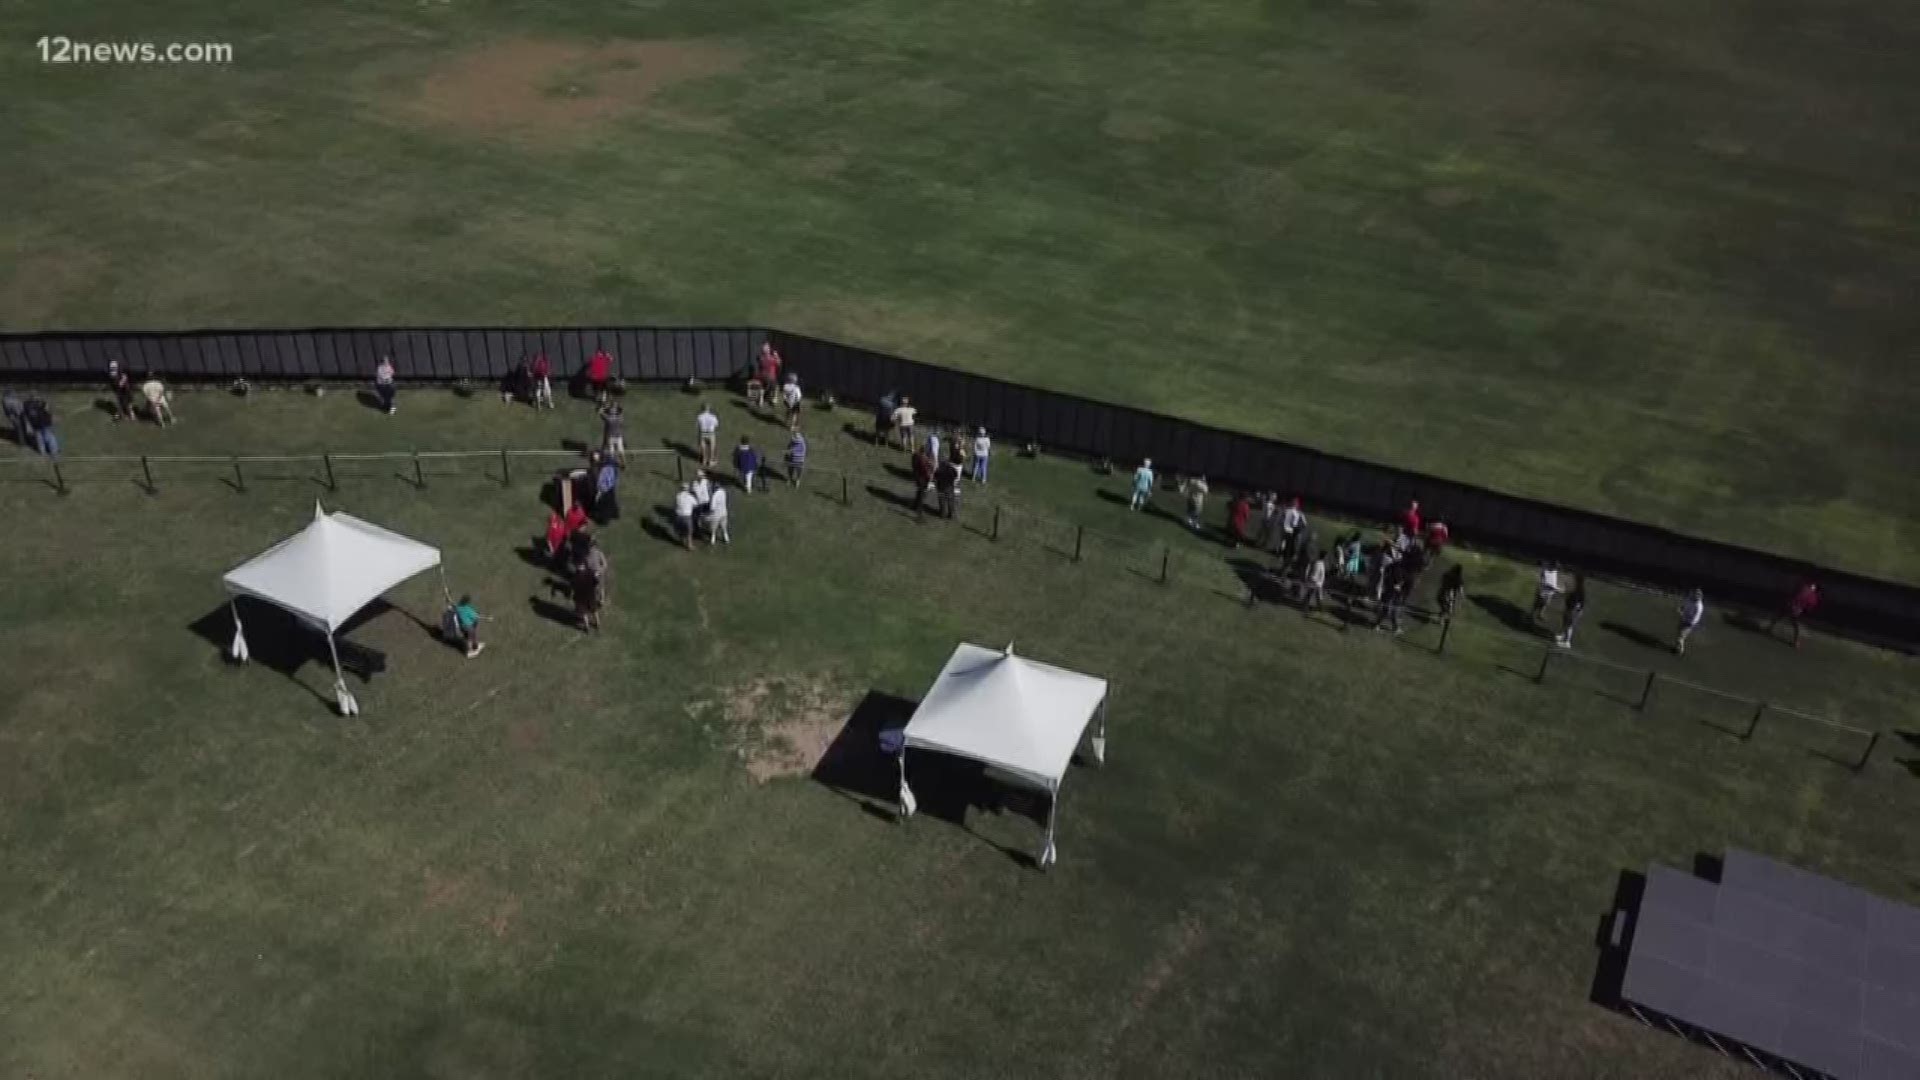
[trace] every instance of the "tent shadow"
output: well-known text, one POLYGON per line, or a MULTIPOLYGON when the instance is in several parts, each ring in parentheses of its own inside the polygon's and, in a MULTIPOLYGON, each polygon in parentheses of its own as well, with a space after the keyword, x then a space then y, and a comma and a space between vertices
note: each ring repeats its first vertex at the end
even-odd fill
POLYGON ((1470 597, 1472 602, 1511 630, 1533 637, 1545 636, 1543 629, 1533 621, 1528 611, 1506 598, 1491 594, 1475 594, 1470 597))
MULTIPOLYGON (((250 662, 258 664, 281 675, 328 706, 335 704, 325 675, 330 667, 324 636, 283 609, 242 596, 236 600, 244 626, 250 662), (301 677, 301 671, 311 663, 322 673, 320 686, 301 677)), ((226 656, 234 635, 234 619, 226 604, 222 604, 188 625, 187 629, 226 656)), ((336 638, 343 670, 357 675, 363 682, 385 667, 385 655, 336 638)), ((376 602, 372 607, 385 607, 384 602, 376 602)))

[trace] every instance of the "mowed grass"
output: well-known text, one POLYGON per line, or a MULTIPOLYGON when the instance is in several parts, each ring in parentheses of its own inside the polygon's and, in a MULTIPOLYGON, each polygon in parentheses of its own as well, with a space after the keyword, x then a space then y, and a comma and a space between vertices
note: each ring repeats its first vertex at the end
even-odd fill
POLYGON ((1920 11, 1894 0, 1524 5, 1498 0, 1201 0, 1060 5, 896 0, 687 0, 326 5, 95 2, 76 10, 35 0, 1 11, 5 221, 0 224, 0 317, 8 329, 363 324, 768 323, 1175 413, 1871 572, 1920 581, 1915 378, 1917 239, 1911 213, 1920 11), (47 35, 232 42, 237 60, 218 69, 43 65, 31 43, 47 35), (620 52, 617 41, 698 43, 688 54, 620 52))
MULTIPOLYGON (((0 955, 0 1073, 47 1076, 1066 1075, 1569 1076, 1742 1075, 1744 1068, 1588 1004, 1594 933, 1620 871, 1740 844, 1915 901, 1915 745, 1894 735, 1858 776, 1829 760, 1859 745, 1776 719, 1745 744, 1706 726, 1745 718, 1703 698, 1663 697, 1641 717, 1565 666, 1535 685, 1539 645, 1499 626, 1495 613, 1526 600, 1525 570, 1469 553, 1470 602, 1442 657, 1425 625, 1399 640, 1269 605, 1244 608, 1225 548, 1102 497, 1118 484, 1066 461, 1000 459, 989 500, 971 490, 962 522, 917 524, 890 502, 898 458, 837 432, 846 414, 808 413, 819 468, 807 485, 738 500, 732 548, 684 553, 641 525, 670 488, 671 457, 648 457, 625 483, 627 517, 605 532, 617 584, 605 634, 590 638, 540 615, 544 576, 515 552, 542 519, 531 469, 503 486, 485 459, 439 466, 417 490, 405 462, 358 465, 329 493, 306 465, 256 466, 241 494, 217 466, 160 462, 151 496, 120 466, 73 461, 71 494, 59 497, 9 450, 0 497, 18 533, 0 594, 0 955), (1032 806, 979 786, 961 820, 888 821, 884 802, 795 775, 758 783, 748 770, 776 725, 875 693, 917 698, 957 639, 999 644, 1115 679, 1109 763, 1070 773, 1060 816, 1061 863, 1043 875, 1009 855, 1038 849, 1032 806), (332 716, 323 652, 308 638, 298 667, 228 666, 220 573, 308 521, 315 498, 442 545, 452 580, 496 616, 486 654, 468 662, 427 635, 439 598, 430 578, 409 584, 347 638, 388 654, 389 671, 356 686, 364 716, 332 716), (1102 530, 1074 563, 1070 521, 1102 530), (1148 580, 1163 550, 1175 560, 1171 584, 1148 580), (1003 504, 1001 541, 989 541, 991 503, 1003 504), (834 467, 856 477, 842 506, 834 467)), ((555 446, 594 427, 577 402, 549 415, 441 393, 412 393, 390 419, 341 394, 183 395, 179 428, 112 426, 73 396, 57 401, 70 435, 116 452, 187 453, 555 446)), ((1580 649, 1882 729, 1919 729, 1912 662, 1818 637, 1801 653, 1716 619, 1681 662, 1633 640, 1666 631, 1667 601, 1603 589, 1580 649)), ((694 402, 676 393, 631 398, 635 447, 685 439, 694 402)), ((780 434, 721 399, 725 436, 780 434)))

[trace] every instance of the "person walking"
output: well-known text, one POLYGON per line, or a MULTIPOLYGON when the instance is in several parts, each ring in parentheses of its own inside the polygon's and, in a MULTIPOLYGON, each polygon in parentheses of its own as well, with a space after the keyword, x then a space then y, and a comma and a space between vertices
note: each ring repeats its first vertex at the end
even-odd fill
POLYGON ((923 520, 926 502, 934 487, 937 465, 933 457, 926 447, 922 446, 914 451, 911 461, 911 471, 915 490, 914 503, 914 513, 917 520, 923 520))
POLYGON ((165 427, 175 422, 175 416, 170 403, 170 395, 166 387, 157 374, 150 370, 140 388, 142 395, 147 403, 149 415, 156 424, 165 427))
POLYGON ((396 396, 397 392, 395 368, 390 357, 383 355, 377 364, 374 376, 375 391, 380 405, 389 416, 396 412, 396 396))
POLYGON ((936 426, 930 430, 925 443, 926 450, 937 463, 942 459, 940 429, 936 426))
POLYGON ((0 392, 0 413, 4 414, 14 440, 20 447, 29 447, 34 441, 24 416, 24 403, 15 390, 9 387, 0 392))
POLYGON ((697 470, 691 489, 694 495, 698 506, 704 509, 710 502, 715 490, 715 486, 705 470, 697 470))
POLYGON ((625 419, 623 406, 617 402, 610 401, 600 407, 599 412, 603 425, 603 452, 623 466, 626 464, 625 419))
POLYGON ((1554 640, 1560 648, 1571 648, 1575 631, 1583 615, 1587 602, 1586 580, 1583 575, 1575 577, 1572 589, 1567 594, 1563 608, 1563 630, 1554 640))
POLYGON ((1305 578, 1305 589, 1302 605, 1303 611, 1316 611, 1324 608, 1325 596, 1325 587, 1328 570, 1325 553, 1315 552, 1307 570, 1305 578))
POLYGON ((47 401, 37 393, 27 398, 21 408, 26 429, 32 432, 35 447, 43 454, 50 458, 59 458, 60 448, 53 411, 47 401))
POLYGON ((478 656, 487 645, 480 638, 479 625, 484 617, 478 611, 470 594, 462 596, 452 610, 454 624, 460 634, 466 657, 470 659, 478 656))
POLYGON ((602 454, 593 470, 594 496, 591 515, 596 524, 604 527, 619 518, 617 486, 619 478, 619 466, 612 458, 602 454))
POLYGON ((554 408, 551 384, 552 365, 544 352, 538 352, 533 356, 528 369, 533 405, 537 408, 554 408))
POLYGON ((707 527, 709 535, 709 547, 722 541, 730 546, 731 542, 729 525, 728 496, 725 487, 716 487, 712 490, 707 509, 707 527))
POLYGON ((1230 545, 1235 548, 1250 541, 1249 528, 1251 519, 1252 501, 1247 493, 1241 492, 1230 502, 1229 519, 1230 545))
POLYGON ((1559 567, 1553 563, 1544 563, 1540 568, 1534 601, 1530 614, 1531 620, 1537 624, 1543 621, 1549 607, 1560 591, 1559 567))
POLYGON ((576 617, 583 632, 591 632, 602 628, 601 613, 605 605, 610 564, 604 550, 588 536, 584 549, 576 563, 570 582, 570 586, 576 617))
POLYGON ((1292 498, 1280 514, 1280 553, 1284 559, 1289 558, 1305 525, 1306 521, 1299 497, 1292 498))
POLYGON ((939 464, 934 471, 934 485, 938 496, 940 516, 950 520, 956 516, 959 493, 960 469, 949 460, 939 464))
POLYGON ((757 359, 756 372, 763 388, 764 395, 770 397, 778 392, 781 385, 779 381, 783 360, 771 342, 762 342, 757 359))
POLYGON ((1441 579, 1438 595, 1440 610, 1443 620, 1451 620, 1464 591, 1464 570, 1462 564, 1456 562, 1451 565, 1441 579))
POLYGON ((790 429, 798 430, 803 399, 803 393, 796 374, 789 372, 781 389, 782 399, 786 409, 788 425, 790 429))
POLYGON ((608 398, 608 389, 612 368, 612 356, 603 348, 597 348, 589 361, 587 368, 587 384, 595 404, 604 404, 608 398))
POLYGON ((893 427, 900 438, 902 448, 911 453, 915 449, 914 435, 917 410, 911 403, 910 397, 903 395, 891 418, 893 427))
POLYGON ((1423 522, 1418 499, 1412 499, 1402 515, 1400 524, 1406 535, 1410 537, 1417 538, 1422 535, 1422 526, 1423 522))
POLYGON ((758 451, 752 446, 748 437, 742 436, 734 452, 734 463, 743 491, 750 494, 754 489, 756 476, 759 471, 761 463, 758 451))
POLYGON ((804 435, 797 429, 793 429, 786 452, 785 461, 790 485, 796 487, 800 484, 807 457, 807 442, 804 435))
POLYGON ((1133 474, 1132 492, 1129 505, 1131 510, 1138 510, 1149 503, 1154 488, 1155 478, 1151 458, 1146 458, 1133 474))
POLYGON ((897 395, 892 391, 886 391, 880 397, 873 416, 874 427, 872 441, 875 446, 887 445, 890 441, 894 412, 898 405, 897 395))
POLYGON ((1402 618, 1407 592, 1407 583, 1404 575, 1392 567, 1388 567, 1383 576, 1383 586, 1380 601, 1381 605, 1375 624, 1375 630, 1388 630, 1397 635, 1403 632, 1402 618))
POLYGON ((972 480, 983 487, 988 481, 989 464, 992 442, 985 427, 977 427, 973 441, 970 474, 972 480))
POLYGON ((696 424, 700 462, 703 468, 710 467, 715 463, 717 442, 717 434, 720 424, 717 416, 708 404, 704 403, 696 417, 696 424))
POLYGON ((698 506, 698 502, 692 491, 691 483, 683 483, 675 495, 673 505, 677 531, 686 550, 693 551, 694 525, 694 516, 698 506))
POLYGON ((1684 655, 1687 641, 1703 620, 1705 612, 1704 595, 1701 589, 1694 587, 1680 607, 1678 624, 1674 649, 1676 655, 1684 655))
POLYGON ((1196 532, 1201 530, 1205 502, 1209 489, 1205 476, 1196 475, 1185 482, 1186 505, 1186 525, 1196 532))
POLYGON ((1809 579, 1804 581, 1788 601, 1784 615, 1776 615, 1767 628, 1767 633, 1772 637, 1781 619, 1785 618, 1790 622, 1792 633, 1791 645, 1796 649, 1800 647, 1803 639, 1803 622, 1819 605, 1821 598, 1818 583, 1809 579))
POLYGON ((130 377, 117 359, 110 360, 108 372, 108 382, 115 401, 115 411, 112 418, 116 423, 133 417, 134 389, 130 377))

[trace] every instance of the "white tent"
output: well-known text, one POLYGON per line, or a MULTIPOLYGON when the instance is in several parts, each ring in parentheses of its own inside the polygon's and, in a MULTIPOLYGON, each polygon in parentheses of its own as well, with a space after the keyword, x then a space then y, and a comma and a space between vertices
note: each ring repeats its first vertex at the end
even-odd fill
MULTIPOLYGON (((336 698, 343 716, 358 714, 357 702, 346 688, 333 635, 342 624, 388 589, 426 570, 442 565, 438 549, 341 512, 329 514, 316 502, 314 520, 306 528, 224 575, 223 581, 231 597, 250 596, 282 608, 326 634, 336 676, 336 698)), ((243 663, 249 658, 236 604, 229 598, 236 628, 230 655, 243 663)))
POLYGON ((917 806, 906 775, 906 748, 931 750, 976 760, 1048 793, 1049 803, 1046 843, 1039 861, 1044 868, 1055 861, 1054 827, 1060 782, 1090 722, 1097 724, 1091 743, 1095 762, 1104 762, 1106 714, 1109 688, 1106 680, 1016 656, 1011 645, 1000 651, 963 643, 957 647, 907 725, 899 758, 902 812, 911 817, 917 806))

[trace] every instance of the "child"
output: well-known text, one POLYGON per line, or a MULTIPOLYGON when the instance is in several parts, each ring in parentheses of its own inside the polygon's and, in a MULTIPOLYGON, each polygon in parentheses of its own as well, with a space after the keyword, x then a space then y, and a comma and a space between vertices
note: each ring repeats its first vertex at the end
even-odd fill
POLYGON ((544 535, 545 551, 549 559, 557 559, 570 531, 565 520, 559 513, 550 511, 544 535))
POLYGON ((734 463, 739 476, 743 491, 750 493, 754 490, 755 478, 760 466, 760 458, 758 452, 750 443, 749 438, 743 435, 734 453, 734 463))

